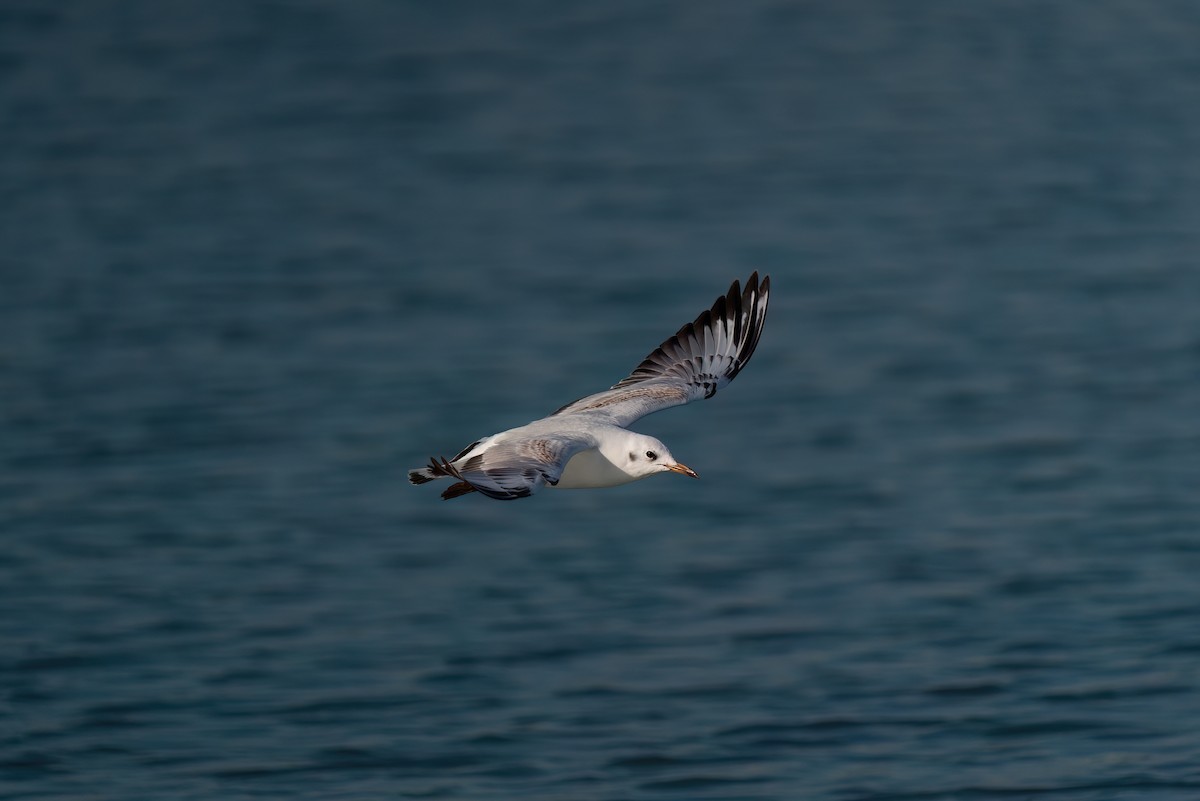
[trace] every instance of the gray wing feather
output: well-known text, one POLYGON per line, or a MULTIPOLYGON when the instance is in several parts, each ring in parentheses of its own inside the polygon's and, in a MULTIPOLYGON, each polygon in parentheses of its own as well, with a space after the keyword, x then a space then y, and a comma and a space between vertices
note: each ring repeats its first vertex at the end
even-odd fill
POLYGON ((437 474, 455 478, 468 484, 477 491, 492 498, 506 500, 528 497, 549 483, 553 485, 558 483, 567 461, 578 452, 594 445, 594 440, 583 436, 569 437, 547 437, 529 436, 497 441, 473 454, 470 450, 451 461, 433 459, 429 468, 437 474))
POLYGON ((631 373, 608 390, 584 397, 561 408, 551 416, 588 413, 600 416, 616 425, 625 426, 645 415, 667 408, 710 397, 733 380, 752 356, 760 338, 767 308, 770 284, 769 275, 760 280, 754 271, 743 290, 736 279, 726 295, 719 297, 711 308, 686 325, 647 356, 631 373))

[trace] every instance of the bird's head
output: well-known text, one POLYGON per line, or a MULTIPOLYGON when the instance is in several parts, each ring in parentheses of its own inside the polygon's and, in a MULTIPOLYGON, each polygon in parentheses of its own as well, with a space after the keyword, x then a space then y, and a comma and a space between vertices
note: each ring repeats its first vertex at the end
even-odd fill
POLYGON ((694 478, 699 477, 692 469, 676 461, 666 446, 654 437, 638 434, 631 434, 626 450, 625 461, 621 466, 628 474, 641 478, 661 472, 674 472, 694 478))

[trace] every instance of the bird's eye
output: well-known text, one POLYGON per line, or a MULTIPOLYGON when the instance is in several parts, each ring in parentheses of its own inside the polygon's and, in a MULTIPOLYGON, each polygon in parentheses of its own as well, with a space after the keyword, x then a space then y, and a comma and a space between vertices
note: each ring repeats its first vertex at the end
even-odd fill
POLYGON ((648 460, 653 461, 657 458, 656 452, 648 450, 645 454, 648 460))

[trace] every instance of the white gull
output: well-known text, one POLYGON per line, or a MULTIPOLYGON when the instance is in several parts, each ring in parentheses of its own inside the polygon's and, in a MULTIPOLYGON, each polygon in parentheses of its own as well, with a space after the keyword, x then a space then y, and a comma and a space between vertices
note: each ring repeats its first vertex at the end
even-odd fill
POLYGON ((477 440, 450 460, 433 458, 427 467, 408 471, 410 483, 421 484, 443 477, 457 480, 441 494, 445 500, 476 491, 493 499, 508 500, 529 496, 546 485, 558 488, 593 488, 615 486, 667 471, 698 477, 692 469, 677 462, 659 439, 627 430, 626 426, 648 414, 711 396, 729 383, 751 358, 761 335, 768 303, 769 277, 752 273, 743 292, 738 281, 708 309, 655 349, 631 374, 607 390, 574 401, 542 419, 477 440))

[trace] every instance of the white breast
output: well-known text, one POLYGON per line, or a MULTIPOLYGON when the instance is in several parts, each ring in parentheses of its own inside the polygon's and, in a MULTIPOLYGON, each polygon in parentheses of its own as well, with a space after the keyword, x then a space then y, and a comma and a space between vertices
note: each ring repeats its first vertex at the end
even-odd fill
POLYGON ((631 482, 641 477, 632 475, 619 468, 602 454, 599 449, 593 448, 576 454, 567 463, 556 487, 560 489, 579 488, 594 488, 615 486, 631 482))

